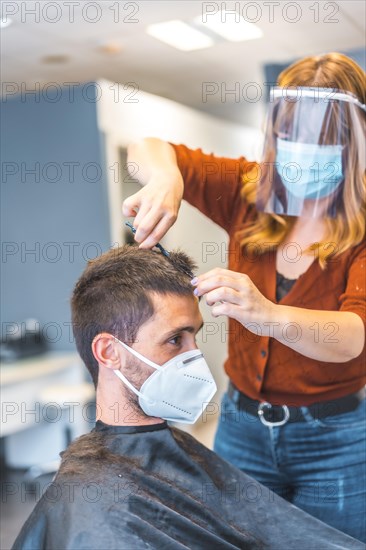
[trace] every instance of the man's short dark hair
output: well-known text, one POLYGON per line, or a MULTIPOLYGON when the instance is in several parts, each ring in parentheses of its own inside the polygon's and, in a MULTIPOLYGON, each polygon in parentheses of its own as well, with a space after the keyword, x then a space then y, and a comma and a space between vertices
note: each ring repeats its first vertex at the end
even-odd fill
POLYGON ((184 252, 171 252, 169 258, 156 251, 140 249, 135 245, 125 245, 111 250, 88 263, 74 289, 71 302, 73 330, 77 348, 80 355, 89 371, 96 387, 98 380, 98 363, 94 357, 91 348, 92 342, 96 335, 102 332, 110 333, 125 342, 133 342, 141 325, 155 313, 150 293, 181 295, 185 296, 194 295, 189 275, 196 267, 194 263, 184 252))

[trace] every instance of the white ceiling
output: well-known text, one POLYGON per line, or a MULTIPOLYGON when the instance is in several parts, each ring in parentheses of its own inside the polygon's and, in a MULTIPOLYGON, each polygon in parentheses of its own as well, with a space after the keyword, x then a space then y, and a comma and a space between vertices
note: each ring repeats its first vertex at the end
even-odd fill
MULTIPOLYGON (((2 2, 2 9, 17 7, 19 12, 11 16, 14 23, 1 31, 1 75, 3 82, 28 83, 39 82, 42 87, 49 82, 82 82, 104 78, 117 82, 134 82, 140 89, 169 98, 193 107, 235 121, 257 126, 259 104, 243 100, 238 102, 233 94, 222 98, 219 93, 202 100, 202 87, 208 82, 214 82, 224 89, 233 89, 236 82, 242 92, 250 82, 255 82, 264 90, 263 64, 270 62, 282 63, 302 56, 330 51, 346 51, 353 48, 365 47, 366 2, 362 0, 343 0, 336 2, 299 0, 295 2, 281 1, 271 2, 201 2, 196 0, 119 2, 106 0, 97 2, 81 1, 77 2, 39 2, 39 15, 32 15, 28 10, 34 9, 36 2, 2 2), (211 8, 222 6, 238 9, 252 20, 258 15, 257 25, 263 30, 264 36, 260 39, 238 43, 220 41, 212 48, 190 52, 182 52, 160 42, 145 33, 147 24, 175 19, 189 21, 200 14, 209 4, 211 8), (122 47, 119 53, 109 55, 101 51, 100 45, 107 42, 117 42, 122 47), (41 59, 50 55, 67 55, 68 61, 64 63, 45 64, 41 59), (100 19, 94 23, 89 21, 98 14, 93 4, 98 4, 100 19), (74 22, 70 21, 70 4, 74 6, 74 22), (270 20, 270 5, 273 10, 273 21, 270 20), (300 20, 291 22, 285 19, 295 20, 297 14, 300 20), (50 21, 60 16, 59 22, 50 21), (314 10, 318 7, 318 15, 314 10)), ((247 90, 254 93, 254 86, 247 90)))

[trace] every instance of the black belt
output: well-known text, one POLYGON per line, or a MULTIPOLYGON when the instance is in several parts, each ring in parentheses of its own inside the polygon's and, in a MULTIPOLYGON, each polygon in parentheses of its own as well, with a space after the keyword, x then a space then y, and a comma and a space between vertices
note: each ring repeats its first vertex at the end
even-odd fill
MULTIPOLYGON (((273 405, 267 402, 262 402, 252 399, 241 392, 230 381, 228 389, 228 396, 235 401, 239 410, 243 410, 254 416, 258 416, 263 424, 273 426, 285 425, 288 422, 304 422, 306 419, 300 407, 285 405, 273 405)), ((354 411, 366 395, 366 390, 363 386, 358 392, 336 399, 312 404, 306 407, 313 418, 318 419, 354 411)))

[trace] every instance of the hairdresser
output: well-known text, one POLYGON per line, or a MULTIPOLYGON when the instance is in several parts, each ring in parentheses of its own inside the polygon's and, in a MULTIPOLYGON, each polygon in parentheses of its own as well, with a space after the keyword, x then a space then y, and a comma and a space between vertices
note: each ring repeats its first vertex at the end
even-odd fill
POLYGON ((366 441, 365 402, 365 273, 366 259, 365 234, 365 150, 366 85, 365 73, 353 60, 337 53, 302 59, 283 71, 271 92, 262 163, 224 158, 152 138, 130 145, 128 161, 139 164, 141 190, 124 201, 124 216, 135 216, 136 240, 142 248, 149 248, 159 241, 175 221, 183 198, 224 229, 229 235, 229 269, 217 268, 197 276, 192 282, 197 296, 205 296, 214 317, 228 316, 230 325, 228 357, 224 366, 230 382, 222 403, 215 445, 218 454, 280 495, 319 519, 365 542, 366 495, 364 462, 366 441))

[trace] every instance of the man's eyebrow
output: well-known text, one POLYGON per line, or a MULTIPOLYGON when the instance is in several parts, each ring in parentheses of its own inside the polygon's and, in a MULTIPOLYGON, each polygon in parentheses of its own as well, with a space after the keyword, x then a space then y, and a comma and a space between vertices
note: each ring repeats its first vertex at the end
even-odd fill
MULTIPOLYGON (((162 335, 162 339, 165 340, 170 338, 182 332, 195 333, 196 331, 195 327, 188 325, 187 326, 183 326, 177 327, 166 333, 162 335)), ((197 332, 203 328, 204 322, 202 322, 197 332)))

